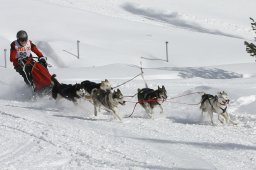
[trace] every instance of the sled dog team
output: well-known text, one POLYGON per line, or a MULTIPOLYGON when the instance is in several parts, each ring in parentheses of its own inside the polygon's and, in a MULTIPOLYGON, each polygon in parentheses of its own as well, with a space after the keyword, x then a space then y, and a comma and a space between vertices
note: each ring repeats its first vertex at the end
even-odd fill
MULTIPOLYGON (((94 106, 94 115, 96 116, 101 107, 110 112, 117 118, 121 121, 121 118, 118 113, 118 105, 125 105, 124 97, 120 89, 114 90, 112 88, 110 82, 106 79, 100 83, 96 83, 88 80, 73 85, 60 83, 57 81, 55 73, 51 78, 51 80, 53 85, 52 90, 52 96, 57 102, 60 98, 64 98, 71 101, 75 104, 78 104, 78 99, 86 99, 90 101, 94 106)), ((230 118, 227 109, 229 102, 229 98, 226 92, 223 91, 214 96, 210 94, 203 94, 201 98, 200 107, 202 113, 207 112, 210 118, 212 125, 215 125, 213 121, 213 113, 218 113, 218 120, 222 123, 228 123, 235 124, 230 118)), ((167 99, 167 92, 164 86, 160 87, 158 86, 157 90, 146 88, 138 89, 137 94, 138 103, 144 108, 146 112, 149 116, 151 118, 154 112, 153 111, 156 106, 160 106, 161 112, 159 113, 163 113, 163 109, 161 104, 167 99)))
MULTIPOLYGON (((16 40, 11 43, 10 57, 10 61, 13 62, 14 68, 24 79, 27 85, 36 88, 33 90, 40 90, 46 87, 53 85, 52 90, 52 97, 56 100, 58 100, 59 96, 71 101, 76 104, 80 98, 88 99, 94 106, 94 113, 96 117, 100 108, 103 107, 108 111, 112 112, 114 116, 121 120, 121 119, 118 113, 118 105, 124 105, 125 103, 123 94, 119 89, 113 90, 108 80, 101 81, 101 83, 97 83, 87 80, 75 85, 59 83, 55 75, 50 76, 49 71, 48 73, 46 59, 33 42, 28 39, 27 31, 21 30, 16 33, 16 40), (39 64, 35 64, 31 52, 34 52, 38 56, 39 64), (48 79, 43 81, 41 79, 42 74, 48 79), (40 68, 44 69, 46 71, 42 71, 40 68), (37 82, 44 82, 41 84, 37 82), (39 75, 41 76, 34 76, 39 75)), ((213 119, 213 114, 214 112, 218 114, 218 119, 222 124, 223 122, 235 124, 230 118, 229 114, 227 112, 227 105, 229 102, 228 95, 223 91, 214 96, 209 94, 202 95, 200 108, 202 112, 207 112, 211 119, 211 123, 214 124, 213 119)), ((145 110, 151 118, 153 114, 153 110, 156 106, 160 107, 162 114, 163 110, 160 101, 164 102, 167 98, 167 92, 164 86, 160 87, 158 85, 158 89, 154 90, 149 88, 138 89, 137 94, 138 102, 145 110)))

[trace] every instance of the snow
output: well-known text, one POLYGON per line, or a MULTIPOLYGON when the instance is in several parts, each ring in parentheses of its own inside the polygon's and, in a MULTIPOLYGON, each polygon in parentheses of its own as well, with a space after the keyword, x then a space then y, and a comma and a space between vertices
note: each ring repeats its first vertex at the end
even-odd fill
MULTIPOLYGON (((119 108, 122 122, 118 121, 109 112, 101 111, 96 118, 93 114, 93 105, 87 101, 80 101, 78 106, 64 99, 57 103, 48 96, 34 100, 32 90, 27 88, 20 75, 12 68, 12 64, 8 61, 7 68, 0 67, 0 169, 112 169, 217 169, 252 170, 256 169, 256 96, 255 92, 256 82, 255 60, 245 52, 244 41, 253 41, 254 34, 250 27, 249 17, 255 16, 255 1, 249 0, 245 2, 226 0, 205 1, 201 0, 160 0, 156 1, 136 0, 29 0, 24 1, 12 0, 2 0, 0 20, 3 21, 0 28, 0 55, 4 56, 3 49, 8 49, 18 30, 23 29, 27 31, 31 40, 37 44, 52 66, 49 70, 51 74, 56 74, 59 81, 63 83, 79 83, 85 80, 99 82, 107 78, 114 87, 133 78, 140 73, 140 61, 144 69, 144 77, 149 87, 155 89, 159 86, 165 85, 170 100, 163 103, 164 113, 160 114, 157 107, 151 120, 141 106, 137 106, 133 115, 129 118, 137 98, 126 97, 126 105, 119 108), (231 100, 228 110, 232 120, 239 124, 235 126, 218 124, 217 115, 213 115, 217 126, 212 126, 206 114, 202 116, 198 104, 202 92, 213 94, 223 90, 227 92, 231 100), (161 61, 166 59, 165 48, 165 41, 168 41, 169 62, 161 61), (76 57, 77 40, 80 40, 80 59, 76 57), (161 60, 146 60, 142 57, 156 59, 161 60)), ((131 96, 146 85, 140 76, 119 87, 125 96, 131 96)), ((4 66, 4 58, 0 57, 0 66, 4 66)))

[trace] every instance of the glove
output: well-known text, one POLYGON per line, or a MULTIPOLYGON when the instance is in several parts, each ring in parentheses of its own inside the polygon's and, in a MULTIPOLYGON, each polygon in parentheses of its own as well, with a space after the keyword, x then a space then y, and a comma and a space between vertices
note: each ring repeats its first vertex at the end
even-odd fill
POLYGON ((43 56, 39 58, 39 63, 46 68, 47 68, 47 66, 46 57, 43 56))
POLYGON ((24 61, 23 63, 23 58, 18 58, 18 64, 22 67, 26 66, 25 65, 24 61))

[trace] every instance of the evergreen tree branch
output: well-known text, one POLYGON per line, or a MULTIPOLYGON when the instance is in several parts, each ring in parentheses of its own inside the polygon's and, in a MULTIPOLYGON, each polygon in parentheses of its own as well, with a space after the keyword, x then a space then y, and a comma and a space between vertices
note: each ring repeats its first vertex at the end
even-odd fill
POLYGON ((252 56, 256 56, 256 47, 253 43, 249 43, 246 41, 243 43, 245 44, 247 53, 248 53, 252 56))
MULTIPOLYGON (((246 41, 245 40, 244 44, 246 47, 247 54, 248 53, 251 55, 249 56, 256 57, 256 46, 252 43, 250 43, 246 41)), ((252 18, 250 17, 251 22, 252 20, 251 26, 253 30, 253 32, 254 30, 256 34, 256 21, 252 18)), ((256 41, 256 36, 255 39, 256 41)))
POLYGON ((255 32, 256 34, 256 21, 252 18, 249 19, 253 22, 251 24, 252 28, 255 32))

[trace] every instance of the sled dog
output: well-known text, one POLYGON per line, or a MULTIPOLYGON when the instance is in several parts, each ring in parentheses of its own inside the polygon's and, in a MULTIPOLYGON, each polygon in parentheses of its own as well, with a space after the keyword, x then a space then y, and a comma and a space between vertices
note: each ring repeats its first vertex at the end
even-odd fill
POLYGON ((93 101, 94 109, 94 115, 97 116, 98 109, 102 106, 107 110, 112 112, 116 118, 117 117, 121 122, 121 119, 118 113, 118 106, 119 104, 124 105, 125 103, 124 99, 123 101, 123 96, 120 90, 118 88, 115 92, 115 89, 113 92, 109 90, 106 91, 101 89, 96 89, 96 88, 92 90, 92 94, 91 96, 93 101))
POLYGON ((95 89, 110 90, 112 89, 111 86, 110 82, 106 79, 103 81, 100 82, 102 83, 96 83, 88 80, 81 82, 81 84, 85 90, 86 91, 86 95, 85 98, 87 99, 91 99, 92 90, 95 89))
POLYGON ((167 99, 167 92, 164 86, 163 85, 161 89, 158 85, 158 89, 156 90, 155 90, 148 88, 138 89, 138 93, 137 95, 138 99, 138 103, 142 106, 150 117, 152 117, 154 107, 157 105, 160 107, 161 111, 160 113, 163 113, 163 109, 160 103, 160 101, 165 102, 163 101, 167 99))
POLYGON ((56 76, 55 74, 51 76, 52 83, 53 85, 52 92, 52 96, 55 100, 60 96, 77 104, 77 100, 81 98, 85 95, 85 90, 84 90, 82 85, 78 84, 73 85, 69 84, 67 84, 59 83, 57 79, 55 78, 56 76))
POLYGON ((213 114, 214 112, 218 114, 218 120, 222 123, 226 122, 227 123, 237 124, 230 119, 230 116, 227 111, 227 106, 229 103, 229 98, 226 92, 222 91, 223 92, 218 92, 217 95, 214 96, 210 94, 203 94, 201 98, 201 101, 200 108, 202 111, 202 115, 203 117, 203 113, 206 112, 209 114, 211 121, 212 125, 215 125, 213 121, 213 114), (224 118, 223 120, 221 117, 221 116, 224 118))

